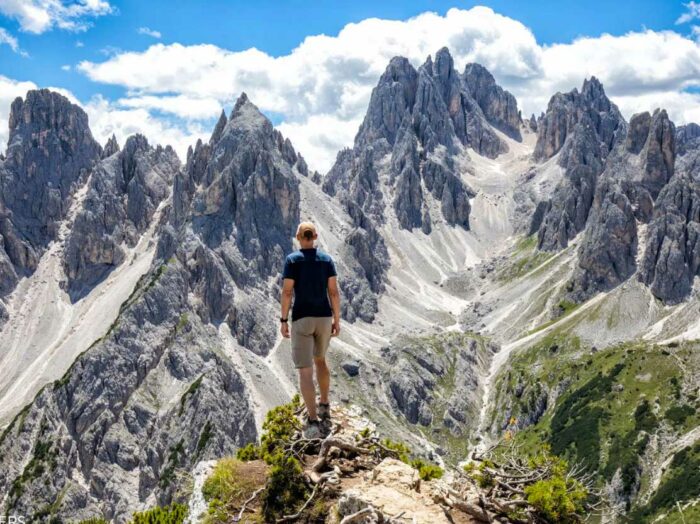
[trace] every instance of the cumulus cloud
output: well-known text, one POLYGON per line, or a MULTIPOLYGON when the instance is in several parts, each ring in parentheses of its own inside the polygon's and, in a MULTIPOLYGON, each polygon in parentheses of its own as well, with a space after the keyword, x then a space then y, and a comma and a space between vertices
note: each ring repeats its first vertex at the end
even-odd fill
POLYGON ((55 27, 66 30, 75 31, 85 31, 90 25, 89 18, 102 16, 113 12, 113 8, 108 1, 102 0, 0 0, 0 13, 17 20, 22 31, 38 34, 43 33, 55 27))
MULTIPOLYGON (((607 92, 626 111, 635 111, 647 104, 667 106, 672 117, 682 122, 696 114, 694 107, 686 107, 679 103, 698 104, 697 98, 685 91, 697 85, 700 77, 700 48, 694 40, 672 31, 639 31, 617 36, 605 34, 547 46, 539 45, 531 30, 520 22, 481 6, 467 10, 451 9, 444 15, 425 13, 407 20, 368 19, 345 26, 337 36, 311 35, 287 55, 275 57, 254 48, 234 52, 214 45, 155 44, 141 52, 119 52, 103 62, 82 61, 77 68, 95 82, 124 86, 128 94, 118 101, 121 107, 173 115, 188 120, 212 118, 244 90, 263 111, 281 116, 280 128, 306 157, 313 168, 327 171, 340 147, 349 146, 366 110, 371 91, 390 59, 396 55, 406 56, 416 67, 441 47, 448 46, 460 71, 469 62, 479 62, 490 70, 500 84, 514 93, 524 114, 543 111, 553 93, 579 87, 585 78, 595 74, 604 84, 607 92)), ((697 5, 691 2, 687 7, 691 13, 697 5)))
POLYGON ((96 140, 104 145, 109 138, 114 134, 121 146, 129 136, 138 133, 145 135, 151 144, 171 145, 179 155, 181 160, 185 161, 187 148, 195 143, 197 139, 208 139, 211 133, 214 122, 176 122, 155 116, 147 110, 142 108, 125 108, 98 95, 94 97, 83 106, 88 115, 91 129, 96 140))
POLYGON ((157 39, 161 39, 162 35, 159 31, 151 29, 147 27, 139 27, 136 33, 152 37, 157 39))

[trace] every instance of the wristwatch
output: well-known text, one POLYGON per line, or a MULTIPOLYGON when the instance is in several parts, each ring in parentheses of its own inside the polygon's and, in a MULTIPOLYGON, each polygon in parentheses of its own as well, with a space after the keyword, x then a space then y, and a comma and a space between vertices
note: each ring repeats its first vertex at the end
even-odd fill
POLYGON ((286 318, 281 318, 279 319, 281 323, 287 323, 288 321, 288 319, 286 318))

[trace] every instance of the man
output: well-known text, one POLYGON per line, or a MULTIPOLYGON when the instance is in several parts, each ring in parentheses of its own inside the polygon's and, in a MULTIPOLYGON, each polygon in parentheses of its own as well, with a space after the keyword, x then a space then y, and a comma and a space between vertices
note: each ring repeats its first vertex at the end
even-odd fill
POLYGON ((290 332, 288 315, 293 298, 291 334, 292 355, 295 366, 298 370, 300 389, 308 413, 303 435, 307 438, 320 438, 330 427, 330 410, 329 399, 330 375, 325 356, 331 338, 340 333, 340 297, 337 285, 337 275, 334 263, 331 256, 313 247, 318 236, 314 223, 302 222, 298 227, 296 236, 301 248, 286 257, 283 275, 283 287, 281 301, 281 335, 286 338, 290 338, 290 332), (317 410, 313 371, 314 365, 320 392, 320 401, 317 410))

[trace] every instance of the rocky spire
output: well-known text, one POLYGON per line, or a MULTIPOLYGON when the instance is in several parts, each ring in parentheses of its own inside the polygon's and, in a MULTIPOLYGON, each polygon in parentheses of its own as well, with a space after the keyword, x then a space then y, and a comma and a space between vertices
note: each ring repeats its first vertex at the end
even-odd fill
MULTIPOLYGON (((654 202, 673 175, 675 156, 675 129, 664 110, 656 110, 653 115, 642 113, 632 116, 625 140, 620 142, 608 157, 605 169, 598 182, 595 199, 583 240, 579 257, 579 266, 573 277, 573 299, 579 302, 588 298, 596 292, 609 290, 629 278, 637 270, 638 231, 637 222, 645 223, 651 221, 653 209, 671 207, 670 203, 654 202)), ((669 267, 662 264, 656 269, 652 269, 659 253, 652 254, 653 248, 648 247, 643 280, 652 286, 657 286, 659 295, 663 298, 675 297, 680 291, 670 291, 659 283, 676 277, 667 273, 669 267)), ((657 221, 650 229, 652 236, 661 237, 667 234, 665 223, 657 221)), ((678 240, 679 228, 671 227, 668 232, 674 242, 678 240)), ((696 271, 691 264, 686 264, 688 271, 696 271)), ((647 241, 655 246, 654 239, 647 241)), ((674 197, 665 197, 672 201, 674 197)))
POLYGON ((80 108, 58 93, 43 89, 28 92, 25 99, 18 98, 12 103, 10 117, 10 136, 4 175, 0 181, 0 188, 5 206, 12 212, 12 221, 21 233, 34 246, 43 246, 56 235, 58 221, 63 218, 69 206, 71 194, 78 182, 83 180, 89 170, 100 157, 101 148, 89 131, 87 114, 80 108))
POLYGON ((466 87, 483 112, 489 122, 495 127, 516 140, 521 140, 520 127, 522 123, 516 100, 513 95, 496 84, 494 77, 486 68, 476 63, 471 63, 466 66, 463 76, 466 87))
POLYGON ((214 144, 220 139, 223 132, 228 122, 226 115, 224 110, 222 109, 221 113, 210 139, 210 144, 214 144))
POLYGON ((578 123, 585 117, 594 129, 601 148, 603 157, 609 152, 613 145, 613 139, 623 119, 617 107, 607 98, 602 85, 594 76, 585 80, 580 93, 575 89, 568 93, 557 93, 551 98, 545 115, 538 127, 538 138, 534 153, 535 160, 545 160, 555 155, 563 146, 567 138, 571 134, 578 123))
POLYGON ((120 147, 114 134, 108 139, 108 140, 103 149, 102 158, 106 158, 120 151, 120 147))
POLYGON ((538 245, 540 249, 557 250, 566 247, 569 241, 585 227, 593 200, 598 177, 602 171, 607 157, 617 141, 624 139, 627 127, 617 107, 609 101, 599 81, 594 77, 584 82, 581 93, 575 89, 567 94, 557 93, 550 100, 546 114, 537 123, 538 140, 535 147, 534 159, 544 161, 559 153, 558 164, 564 168, 563 179, 556 188, 552 197, 540 203, 534 217, 531 230, 538 231, 538 245))

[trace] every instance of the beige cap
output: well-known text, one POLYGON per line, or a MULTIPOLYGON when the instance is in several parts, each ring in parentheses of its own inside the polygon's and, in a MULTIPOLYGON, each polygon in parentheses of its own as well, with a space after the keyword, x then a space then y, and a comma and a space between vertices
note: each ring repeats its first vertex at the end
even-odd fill
POLYGON ((315 226, 312 222, 306 221, 299 224, 296 235, 296 239, 300 239, 304 237, 305 233, 310 231, 312 235, 312 238, 317 236, 317 231, 315 226))

